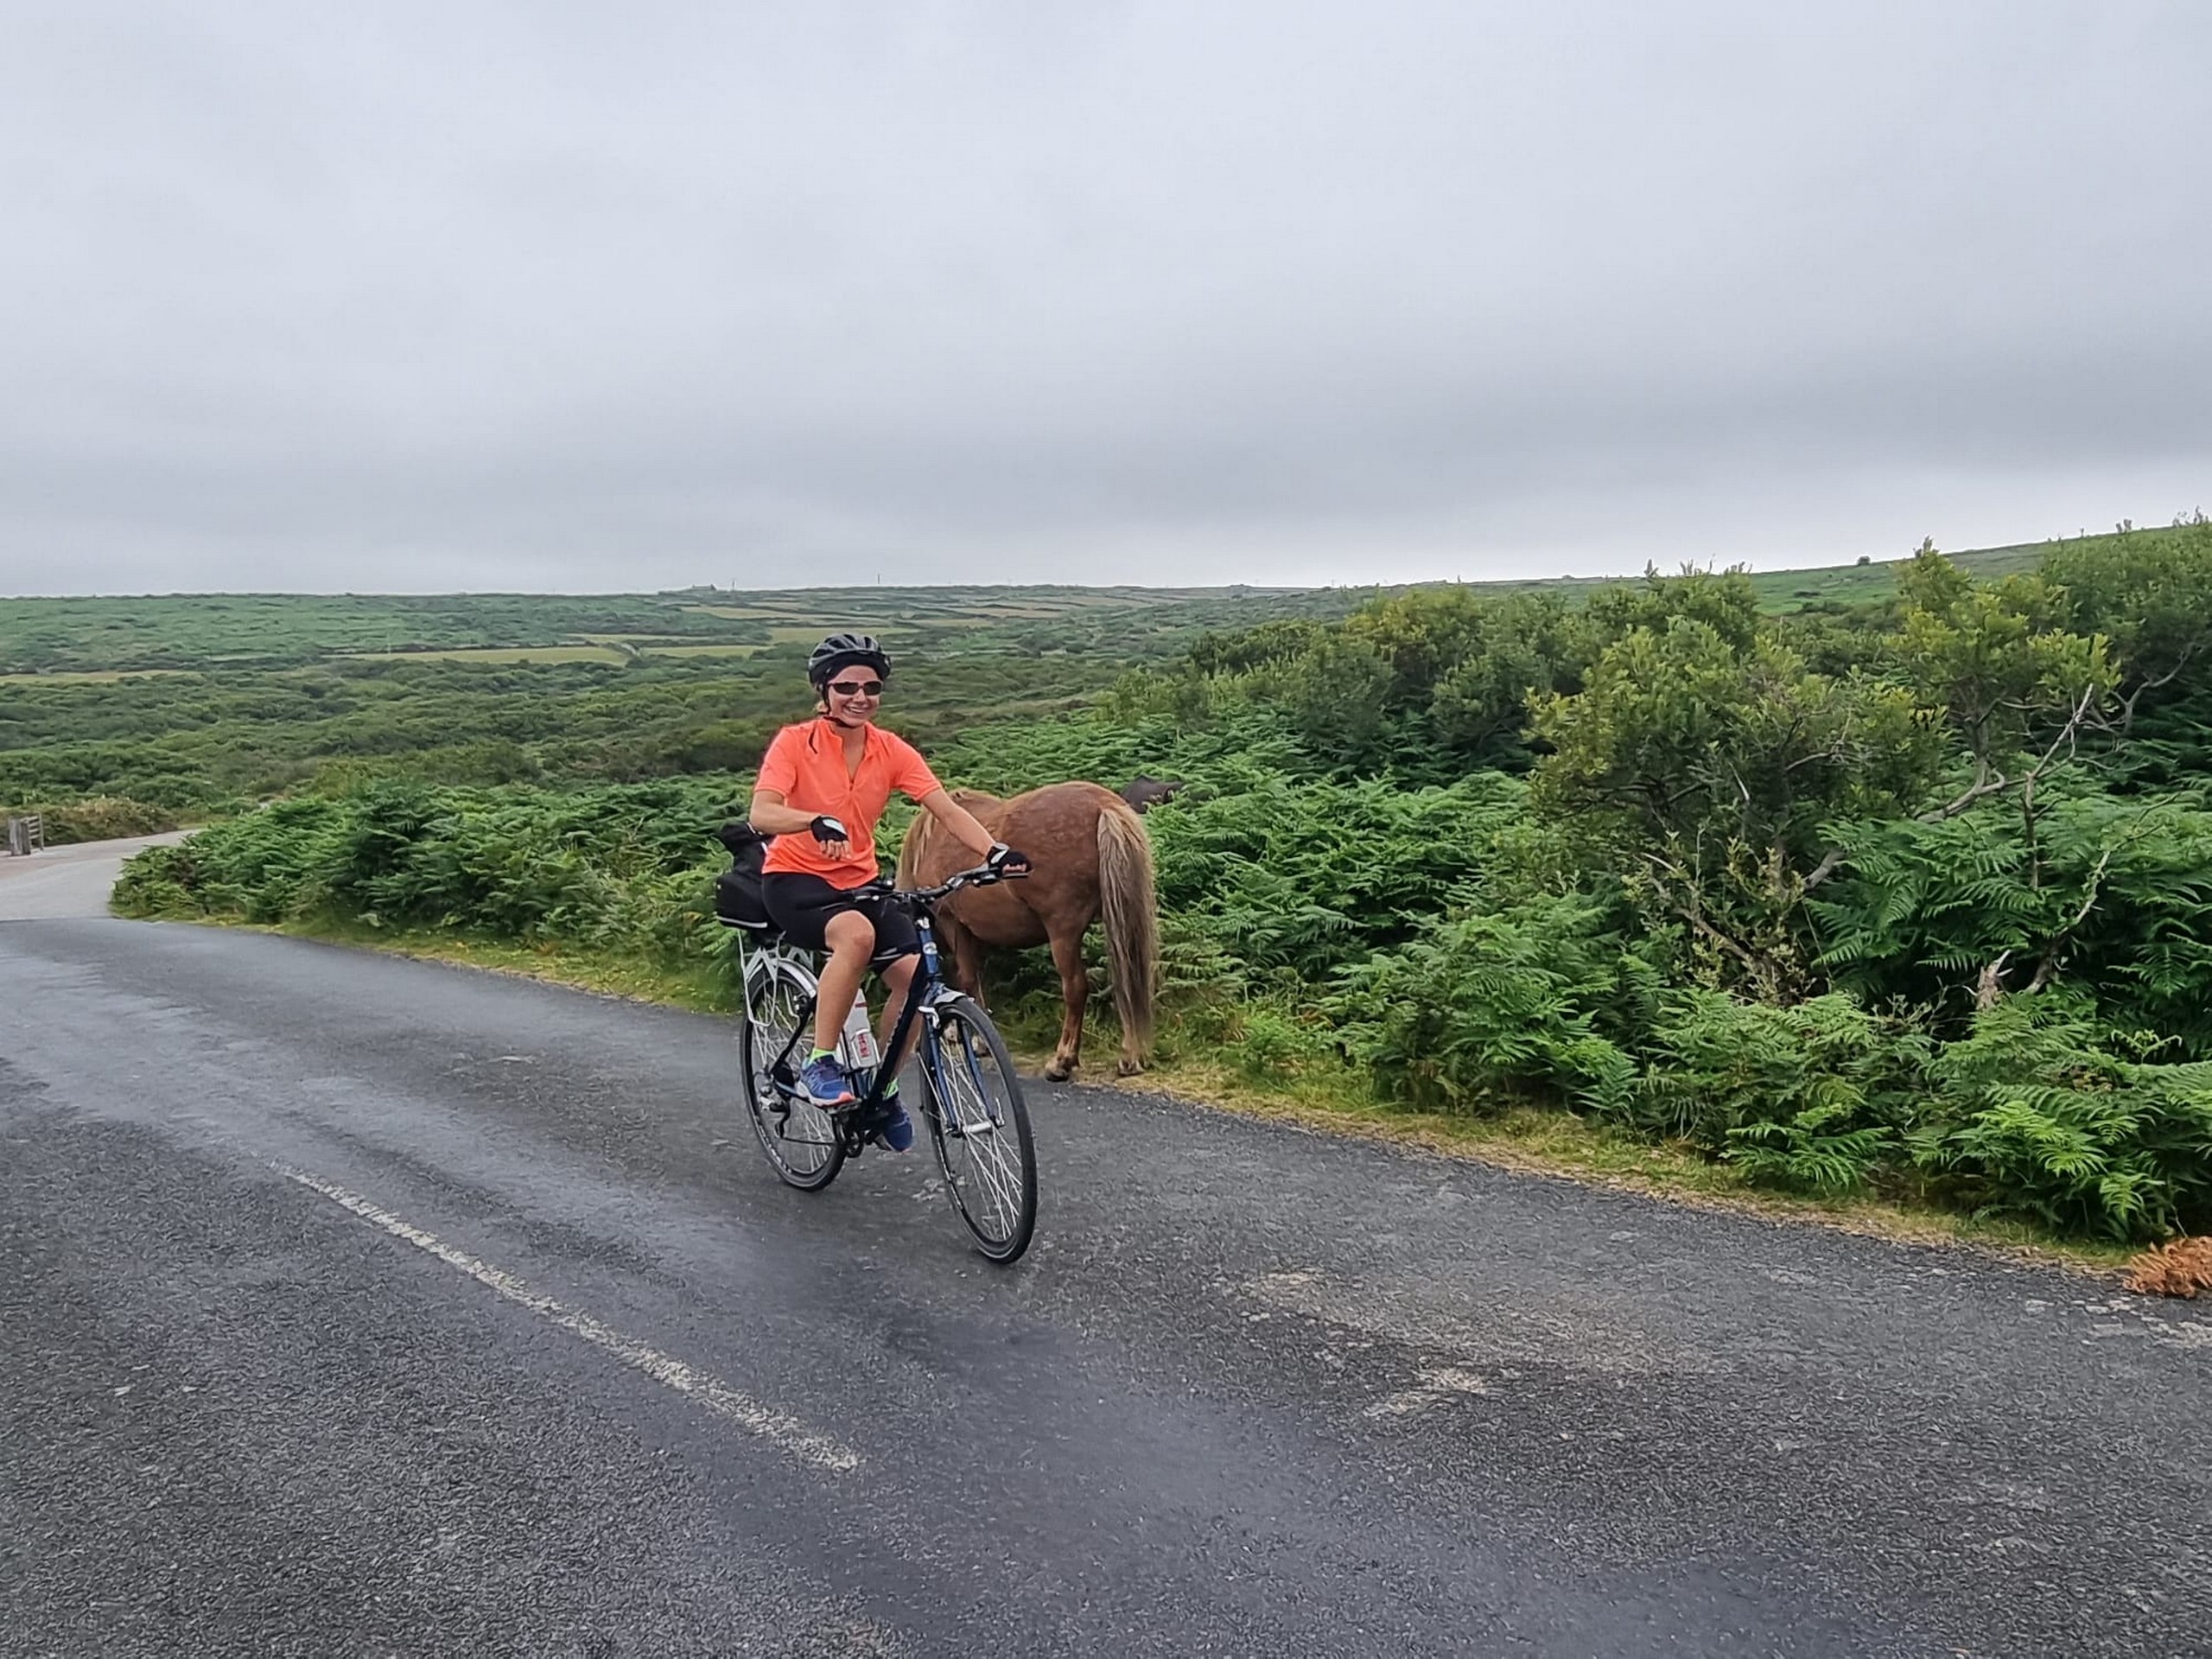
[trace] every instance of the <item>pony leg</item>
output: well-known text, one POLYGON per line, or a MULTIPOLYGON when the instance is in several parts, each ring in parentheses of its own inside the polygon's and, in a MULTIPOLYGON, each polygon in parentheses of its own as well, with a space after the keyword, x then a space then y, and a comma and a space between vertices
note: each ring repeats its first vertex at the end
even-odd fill
POLYGON ((1064 1082, 1072 1074, 1077 1065, 1088 992, 1088 973, 1083 953, 1083 930, 1054 932, 1051 938, 1052 955, 1060 976, 1065 1010, 1063 1030, 1053 1057, 1045 1070, 1047 1079, 1064 1082))
POLYGON ((973 998, 980 1005, 987 1007, 982 969, 982 944, 974 933, 955 918, 940 912, 937 918, 937 931, 947 976, 954 988, 973 998))

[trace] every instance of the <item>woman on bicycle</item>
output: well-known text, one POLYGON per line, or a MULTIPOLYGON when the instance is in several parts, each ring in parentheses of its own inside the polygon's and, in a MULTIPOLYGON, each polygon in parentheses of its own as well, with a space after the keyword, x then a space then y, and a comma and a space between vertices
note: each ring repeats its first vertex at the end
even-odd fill
POLYGON ((873 832, 894 787, 907 795, 995 870, 1027 872, 1028 858, 996 842, 971 814, 955 802, 912 745, 872 722, 890 672, 890 660, 873 636, 842 632, 830 635, 811 652, 806 667, 817 699, 815 719, 779 730, 761 762, 748 816, 753 827, 772 838, 764 862, 763 899, 772 919, 791 942, 828 955, 819 977, 815 1044, 800 1078, 811 1101, 827 1109, 855 1101, 853 1081, 837 1058, 836 1045, 869 966, 877 967, 889 990, 880 1024, 886 1065, 893 1068, 881 1136, 896 1151, 912 1147, 913 1127, 896 1094, 897 1057, 887 1052, 892 1031, 914 971, 919 944, 912 918, 880 895, 855 892, 879 879, 873 832))

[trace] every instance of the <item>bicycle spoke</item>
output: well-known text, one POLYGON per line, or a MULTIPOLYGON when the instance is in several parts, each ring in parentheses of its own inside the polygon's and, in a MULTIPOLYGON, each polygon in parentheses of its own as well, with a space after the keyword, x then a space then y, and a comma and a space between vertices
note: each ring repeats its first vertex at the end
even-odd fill
POLYGON ((1001 1132, 1005 1124, 997 1096, 1012 1090, 994 1057, 963 1020, 951 1019, 943 1024, 933 1078, 946 1140, 947 1173, 956 1186, 955 1199, 980 1237, 991 1246, 1006 1246, 1026 1229, 1030 1199, 1021 1147, 1001 1132))
POLYGON ((779 973, 748 994, 748 1024, 741 1043, 750 1114, 765 1153, 784 1180, 809 1190, 826 1184, 842 1162, 842 1150, 836 1125, 823 1109, 779 1085, 774 1074, 779 1066, 787 1069, 810 1008, 810 998, 798 982, 779 973))
MULTIPOLYGON (((1019 1208, 1020 1174, 1007 1161, 1005 1143, 994 1134, 976 1134, 963 1128, 963 1140, 969 1149, 973 1165, 990 1191, 991 1198, 1001 1219, 1010 1227, 1019 1208)), ((970 1122, 980 1127, 992 1124, 988 1107, 979 1089, 974 1099, 976 1109, 970 1122)), ((974 1068, 971 1061, 969 1085, 974 1087, 974 1068)))
MULTIPOLYGON (((1019 1208, 1018 1180, 1001 1158, 995 1155, 992 1154, 973 1154, 967 1160, 984 1190, 1002 1231, 1011 1227, 1019 1208)), ((970 1137, 968 1143, 971 1147, 977 1144, 977 1138, 970 1137)))

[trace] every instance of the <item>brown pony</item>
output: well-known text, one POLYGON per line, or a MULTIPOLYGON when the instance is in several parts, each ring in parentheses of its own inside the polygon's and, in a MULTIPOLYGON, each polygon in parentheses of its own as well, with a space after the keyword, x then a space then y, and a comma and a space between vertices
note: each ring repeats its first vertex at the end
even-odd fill
MULTIPOLYGON (((1153 862, 1148 837, 1137 815, 1116 794, 1093 783, 1068 781, 1004 800, 975 791, 955 790, 952 796, 997 838, 1029 855, 1034 870, 1027 879, 961 892, 938 907, 938 935, 953 984, 981 999, 982 947, 1019 948, 1048 943, 1060 977, 1065 1013, 1060 1039, 1046 1075, 1057 1082, 1070 1076, 1077 1064, 1089 985, 1082 944, 1090 925, 1103 915, 1114 999, 1123 1036, 1118 1071, 1127 1076, 1141 1071, 1152 1039, 1159 946, 1153 862)), ((934 885, 974 860, 926 815, 916 818, 903 843, 897 874, 901 887, 934 885)))

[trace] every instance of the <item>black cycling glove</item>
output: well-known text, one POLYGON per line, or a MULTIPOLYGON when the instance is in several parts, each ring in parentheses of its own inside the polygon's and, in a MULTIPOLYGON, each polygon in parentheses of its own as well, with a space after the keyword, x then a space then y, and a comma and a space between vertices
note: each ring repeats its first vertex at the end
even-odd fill
POLYGON ((1032 870, 1032 861, 1027 855, 1001 842, 994 844, 985 860, 986 868, 1002 875, 1026 875, 1032 870))
POLYGON ((825 844, 850 840, 849 832, 842 822, 834 817, 823 815, 813 817, 809 828, 817 842, 825 844))

